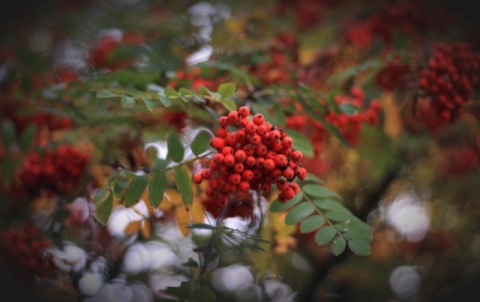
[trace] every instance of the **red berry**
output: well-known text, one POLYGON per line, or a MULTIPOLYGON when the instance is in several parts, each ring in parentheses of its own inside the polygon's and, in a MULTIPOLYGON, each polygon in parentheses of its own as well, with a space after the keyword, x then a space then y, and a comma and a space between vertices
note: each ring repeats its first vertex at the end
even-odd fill
POLYGON ((250 184, 246 181, 241 181, 237 186, 238 190, 239 190, 245 193, 248 193, 250 189, 250 184))
POLYGON ((221 138, 217 137, 215 137, 211 139, 210 143, 213 148, 218 150, 222 149, 225 145, 225 140, 221 138))
POLYGON ((205 169, 201 171, 201 175, 203 179, 210 179, 212 175, 212 171, 209 169, 205 169))
POLYGON ((274 169, 275 169, 275 162, 271 159, 266 159, 264 163, 264 169, 270 171, 274 169))
POLYGON ((229 154, 224 157, 224 165, 227 167, 233 167, 235 163, 235 159, 233 155, 231 154, 229 154))
POLYGON ((193 176, 193 181, 198 184, 200 184, 203 180, 202 174, 200 173, 198 173, 193 176))
POLYGON ((292 159, 297 162, 298 161, 302 160, 303 158, 303 153, 297 150, 295 151, 293 151, 291 155, 292 159))
POLYGON ((252 180, 254 176, 254 174, 251 170, 247 169, 244 169, 242 173, 241 174, 243 180, 248 181, 252 180))
POLYGON ((253 123, 258 126, 263 125, 265 121, 264 116, 261 114, 255 114, 253 117, 253 123))
POLYGON ((229 120, 227 116, 221 116, 219 119, 219 125, 222 127, 227 127, 229 124, 229 120))
POLYGON ((228 115, 228 120, 231 125, 235 125, 239 120, 239 118, 238 111, 231 111, 228 115))
POLYGON ((241 162, 246 161, 244 160, 248 157, 247 156, 244 150, 237 150, 234 155, 235 158, 237 162, 241 162))
POLYGON ((239 115, 244 118, 247 118, 245 117, 249 116, 250 112, 249 108, 245 106, 243 106, 238 109, 238 111, 239 115))

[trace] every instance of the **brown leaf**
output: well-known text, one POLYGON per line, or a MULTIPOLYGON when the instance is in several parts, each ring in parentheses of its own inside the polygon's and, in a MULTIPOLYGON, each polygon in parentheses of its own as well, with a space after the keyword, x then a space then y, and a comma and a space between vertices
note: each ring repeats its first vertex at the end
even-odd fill
POLYGON ((124 231, 125 235, 130 236, 136 234, 140 229, 142 221, 141 220, 137 220, 135 221, 131 221, 127 226, 124 231))
POLYGON ((141 229, 140 231, 141 233, 142 238, 146 240, 150 238, 152 234, 152 226, 149 220, 142 220, 141 229))

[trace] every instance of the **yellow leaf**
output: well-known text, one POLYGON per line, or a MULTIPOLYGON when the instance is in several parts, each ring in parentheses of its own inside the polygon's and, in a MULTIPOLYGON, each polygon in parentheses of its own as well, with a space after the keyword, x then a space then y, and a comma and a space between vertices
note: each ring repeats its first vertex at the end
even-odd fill
POLYGON ((182 207, 178 207, 175 211, 175 216, 179 226, 180 230, 184 236, 186 236, 190 233, 190 229, 186 226, 189 226, 191 222, 190 211, 189 207, 184 206, 182 207))
POLYGON ((384 120, 384 131, 390 138, 395 139, 401 135, 403 131, 403 124, 401 115, 401 111, 399 107, 396 103, 392 93, 384 93, 381 99, 381 102, 383 109, 385 119, 384 120))
POLYGON ((130 236, 136 234, 140 229, 140 228, 142 221, 140 220, 136 220, 138 221, 133 221, 128 224, 124 231, 125 235, 130 236))
POLYGON ((140 230, 142 238, 145 239, 145 240, 150 238, 152 233, 152 228, 151 224, 149 220, 142 220, 141 226, 141 230, 140 230))
POLYGON ((161 202, 158 208, 162 210, 162 211, 169 212, 173 210, 174 208, 179 207, 184 205, 183 200, 180 193, 176 190, 171 188, 167 188, 164 193, 164 197, 161 202))

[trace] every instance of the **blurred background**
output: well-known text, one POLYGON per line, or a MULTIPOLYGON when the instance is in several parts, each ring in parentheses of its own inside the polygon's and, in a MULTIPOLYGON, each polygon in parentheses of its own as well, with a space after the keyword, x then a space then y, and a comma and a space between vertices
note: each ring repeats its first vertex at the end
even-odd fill
MULTIPOLYGON (((249 265, 235 266, 235 259, 212 276, 213 287, 222 294, 212 300, 277 301, 480 301, 480 105, 478 97, 480 17, 473 1, 331 1, 327 0, 211 1, 97 0, 8 0, 2 2, 0 12, 0 55, 1 117, 13 119, 9 99, 31 99, 26 105, 33 112, 51 107, 68 113, 75 126, 81 122, 77 112, 48 98, 50 92, 67 87, 63 100, 80 100, 78 107, 102 119, 102 111, 85 96, 96 85, 111 83, 142 89, 150 82, 163 86, 194 88, 204 86, 214 91, 226 79, 245 79, 239 87, 238 103, 267 111, 279 104, 284 125, 310 137, 311 153, 303 162, 310 172, 324 181, 326 186, 341 196, 343 205, 374 229, 370 256, 361 256, 348 252, 333 257, 328 248, 317 245, 311 235, 283 222, 286 213, 264 213, 266 221, 257 234, 271 242, 263 252, 248 254, 249 265), (450 47, 465 42, 466 48, 444 53, 444 57, 452 56, 458 69, 467 70, 468 88, 448 88, 465 99, 437 111, 434 89, 420 85, 438 46, 450 47), (344 147, 333 134, 311 121, 298 100, 266 97, 271 90, 300 84, 327 95, 340 96, 334 100, 347 104, 342 113, 327 121, 335 124, 349 144, 344 147), (256 283, 258 276, 251 272, 281 276, 281 283, 256 283), (248 291, 261 288, 266 294, 256 296, 248 291), (240 290, 242 283, 258 286, 240 290), (456 58, 457 53, 465 53, 466 61, 456 58), (238 283, 230 284, 224 280, 238 279, 238 283)), ((131 151, 156 142, 156 136, 181 131, 216 127, 204 111, 150 112, 133 110, 135 123, 107 128, 84 137, 98 143, 85 148, 109 162, 122 157, 133 168, 140 162, 131 151)), ((71 273, 69 281, 57 280, 55 296, 43 291, 30 293, 21 284, 2 272, 0 301, 73 301, 85 299, 85 290, 79 290, 79 281, 84 275, 71 273)), ((2 193, 2 229, 27 215, 17 209, 11 212, 11 195, 2 193)), ((155 296, 155 300, 175 300, 182 278, 178 277, 158 290, 166 295, 155 296)), ((126 246, 114 259, 127 266, 126 272, 141 272, 138 255, 127 260, 126 246)), ((150 246, 146 254, 179 255, 182 247, 150 246)), ((77 234, 74 227, 61 235, 68 239, 90 238, 77 234)), ((96 250, 84 253, 89 262, 103 253, 96 250)), ((163 277, 149 278, 150 293, 163 277)), ((110 268, 107 280, 112 283, 114 272, 121 271, 118 265, 110 268)), ((165 229, 153 231, 163 239, 173 235, 165 229)), ((28 210, 33 212, 40 207, 38 197, 28 210)), ((92 180, 102 183, 103 179, 89 170, 92 180)), ((91 294, 88 301, 101 301, 102 297, 91 294)), ((109 236, 126 231, 109 228, 109 236)), ((80 131, 68 139, 80 139, 84 133, 80 131)), ((448 81, 452 77, 446 72, 438 76, 448 81)), ((228 221, 237 228, 244 222, 228 221)), ((266 202, 271 202, 275 196, 266 196, 266 202)))

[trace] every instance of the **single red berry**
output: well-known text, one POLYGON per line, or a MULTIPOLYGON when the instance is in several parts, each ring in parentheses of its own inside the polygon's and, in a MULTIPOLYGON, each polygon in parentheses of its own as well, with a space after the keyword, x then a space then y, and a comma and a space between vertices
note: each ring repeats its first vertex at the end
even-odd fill
POLYGON ((253 123, 258 126, 263 125, 265 121, 264 116, 261 114, 255 114, 253 117, 253 123))
POLYGON ((245 129, 247 133, 251 135, 256 134, 257 128, 256 124, 250 123, 246 125, 245 129))
POLYGON ((231 111, 228 115, 228 120, 231 125, 236 125, 239 120, 239 118, 238 111, 231 111))
POLYGON ((199 184, 203 181, 203 177, 202 177, 201 173, 198 173, 193 176, 193 181, 198 184, 199 184))
POLYGON ((276 182, 276 187, 277 185, 278 190, 282 191, 286 189, 287 187, 288 189, 288 183, 285 179, 281 179, 276 182))
POLYGON ((241 106, 238 110, 239 115, 244 118, 247 118, 245 117, 249 116, 250 112, 249 108, 245 106, 241 106))
POLYGON ((218 121, 220 126, 223 127, 227 127, 229 125, 229 121, 227 116, 221 116, 218 121))
POLYGON ((235 163, 235 159, 233 155, 231 154, 229 154, 224 157, 224 165, 227 167, 233 167, 235 163))
POLYGON ((295 151, 293 151, 291 155, 292 159, 297 162, 298 161, 302 160, 303 158, 303 153, 297 150, 295 151))
POLYGON ((290 181, 291 180, 295 177, 295 173, 293 169, 289 167, 285 168, 282 172, 282 175, 288 180, 290 181))
POLYGON ((264 163, 264 169, 270 171, 274 169, 275 169, 275 162, 271 159, 266 159, 264 163))
POLYGON ((253 145, 259 145, 262 141, 262 137, 261 139, 260 135, 256 134, 252 136, 251 136, 249 140, 249 142, 253 145))
POLYGON ((246 128, 247 126, 247 124, 248 126, 250 122, 249 122, 248 118, 241 118, 238 123, 239 127, 242 128, 246 128))
POLYGON ((240 183, 241 179, 241 175, 237 173, 233 173, 228 176, 228 181, 231 183, 236 184, 240 183))
POLYGON ((225 145, 225 140, 223 138, 215 137, 211 139, 210 143, 213 148, 218 150, 222 149, 225 145))
POLYGON ((243 180, 248 181, 252 180, 254 176, 254 172, 253 174, 252 170, 246 169, 245 168, 241 174, 243 180))
POLYGON ((250 184, 246 181, 241 181, 237 186, 238 190, 239 190, 245 193, 248 193, 250 189, 250 184))
POLYGON ((226 137, 228 132, 226 128, 220 127, 222 128, 219 128, 217 132, 217 136, 221 138, 225 138, 226 137))
POLYGON ((237 142, 236 133, 228 133, 225 139, 225 143, 230 146, 235 146, 237 142))
POLYGON ((254 166, 256 162, 256 158, 253 156, 247 156, 247 158, 245 160, 245 165, 249 167, 250 167, 254 166))
POLYGON ((225 156, 231 154, 233 154, 234 150, 231 146, 225 146, 224 148, 223 146, 221 153, 225 156))
POLYGON ((275 163, 276 166, 280 168, 284 167, 288 164, 288 160, 286 156, 282 154, 278 154, 274 159, 275 163))
POLYGON ((242 163, 238 162, 234 165, 234 167, 233 168, 236 173, 241 173, 244 169, 244 165, 242 163))
POLYGON ((242 143, 245 141, 246 137, 246 131, 243 129, 239 129, 236 133, 236 138, 237 142, 242 143))
POLYGON ((222 153, 218 153, 213 156, 213 162, 214 162, 219 165, 223 163, 224 159, 224 155, 222 153))
POLYGON ((203 179, 210 179, 212 175, 212 171, 209 169, 204 169, 201 171, 201 175, 203 179))
POLYGON ((235 158, 237 162, 239 162, 243 163, 247 157, 246 152, 243 150, 237 150, 234 155, 235 158))

